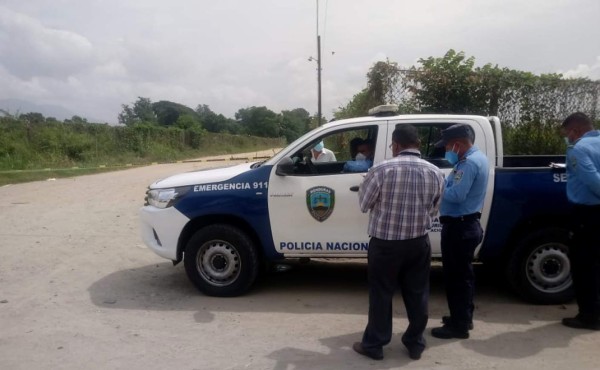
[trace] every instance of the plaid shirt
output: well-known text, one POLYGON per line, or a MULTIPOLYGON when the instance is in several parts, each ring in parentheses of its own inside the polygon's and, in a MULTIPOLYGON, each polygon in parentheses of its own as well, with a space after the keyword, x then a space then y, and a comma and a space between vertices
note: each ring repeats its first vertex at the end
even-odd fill
POLYGON ((437 214, 444 186, 444 175, 436 166, 420 158, 419 150, 409 149, 403 151, 396 157, 382 162, 371 168, 360 187, 359 196, 361 210, 364 214, 370 209, 368 232, 370 236, 385 240, 403 240, 416 238, 425 235, 431 226, 431 219, 437 214))

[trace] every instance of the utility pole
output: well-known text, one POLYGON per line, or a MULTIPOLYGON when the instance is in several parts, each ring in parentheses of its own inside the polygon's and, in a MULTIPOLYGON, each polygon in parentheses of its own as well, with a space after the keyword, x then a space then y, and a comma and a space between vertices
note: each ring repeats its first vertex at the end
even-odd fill
POLYGON ((318 57, 317 56, 318 74, 318 126, 320 126, 322 122, 322 110, 321 97, 322 99, 321 90, 321 54, 320 39, 320 35, 317 35, 318 57))
POLYGON ((321 86, 321 48, 319 30, 319 7, 318 0, 316 0, 316 24, 317 46, 317 58, 309 57, 308 60, 317 62, 318 82, 318 105, 317 120, 318 118, 317 126, 320 126, 322 122, 321 86))

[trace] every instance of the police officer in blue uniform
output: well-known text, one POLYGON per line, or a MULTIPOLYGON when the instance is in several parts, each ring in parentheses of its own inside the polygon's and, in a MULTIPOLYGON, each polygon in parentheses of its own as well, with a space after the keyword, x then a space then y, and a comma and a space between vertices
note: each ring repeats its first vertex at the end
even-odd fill
POLYGON ((431 329, 432 336, 445 339, 454 338, 469 338, 469 331, 472 327, 474 286, 475 280, 472 264, 475 249, 482 240, 483 232, 479 221, 488 183, 488 158, 473 143, 475 134, 467 124, 456 124, 442 131, 442 139, 435 145, 439 147, 444 146, 446 150, 446 158, 454 167, 446 179, 444 192, 440 208, 440 221, 442 225, 441 242, 443 270, 450 315, 442 318, 444 326, 431 329))
POLYGON ((566 157, 567 173, 567 198, 572 205, 573 237, 569 255, 572 269, 572 275, 579 312, 575 317, 562 319, 562 324, 568 327, 583 329, 600 330, 600 232, 600 166, 600 131, 594 129, 593 121, 585 114, 578 112, 570 115, 563 121, 561 131, 568 144, 566 157))

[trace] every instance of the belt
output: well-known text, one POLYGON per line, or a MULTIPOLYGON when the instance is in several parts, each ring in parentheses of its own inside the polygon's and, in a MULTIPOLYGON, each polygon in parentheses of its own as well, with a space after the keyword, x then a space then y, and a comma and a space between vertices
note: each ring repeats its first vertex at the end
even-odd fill
POLYGON ((454 217, 450 216, 440 216, 439 220, 441 224, 455 223, 464 222, 468 221, 479 220, 482 214, 478 212, 470 214, 461 216, 454 217))

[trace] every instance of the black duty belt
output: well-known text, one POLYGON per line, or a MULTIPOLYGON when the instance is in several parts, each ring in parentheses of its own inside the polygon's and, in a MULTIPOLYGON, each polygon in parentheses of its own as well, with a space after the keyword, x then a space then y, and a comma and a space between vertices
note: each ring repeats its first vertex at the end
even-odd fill
POLYGON ((479 220, 481 216, 481 213, 477 212, 478 213, 474 213, 466 215, 454 217, 450 216, 441 216, 439 219, 441 224, 455 223, 464 222, 468 221, 479 220))

